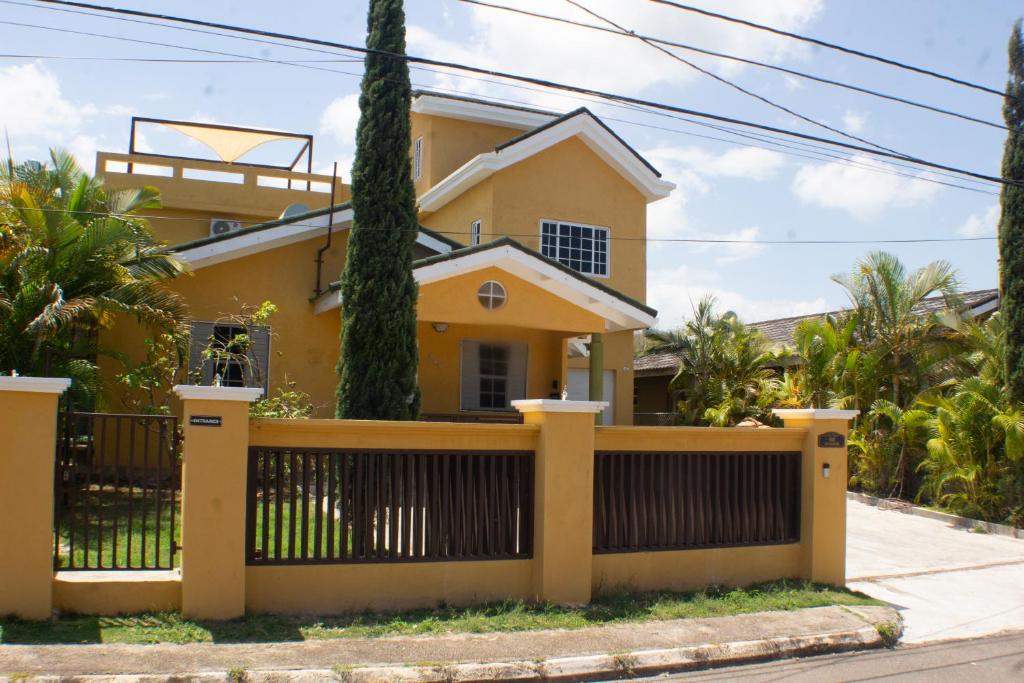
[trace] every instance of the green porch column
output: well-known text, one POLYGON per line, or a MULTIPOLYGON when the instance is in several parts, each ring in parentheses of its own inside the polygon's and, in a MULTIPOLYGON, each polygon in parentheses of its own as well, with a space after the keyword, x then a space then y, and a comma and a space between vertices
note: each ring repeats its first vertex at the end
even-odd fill
MULTIPOLYGON (((603 379, 604 361, 603 334, 595 333, 591 335, 589 363, 589 393, 588 397, 590 401, 603 401, 603 379)), ((599 425, 603 423, 603 413, 599 410, 595 415, 595 424, 599 425)))

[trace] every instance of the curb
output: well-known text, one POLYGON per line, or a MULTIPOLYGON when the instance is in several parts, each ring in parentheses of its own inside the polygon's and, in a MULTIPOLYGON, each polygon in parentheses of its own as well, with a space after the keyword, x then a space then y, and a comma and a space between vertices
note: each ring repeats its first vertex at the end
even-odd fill
MULTIPOLYGON (((1007 525, 973 519, 928 509, 908 503, 891 509, 901 513, 928 518, 944 522, 952 526, 969 530, 980 527, 988 534, 1004 536, 1020 539, 1024 539, 1024 529, 1020 529, 1007 525)), ((853 491, 847 491, 847 499, 878 507, 887 501, 884 499, 853 491)))
MULTIPOLYGON (((240 683, 275 682, 302 683, 331 680, 347 683, 377 683, 381 681, 428 683, 482 683, 488 681, 584 681, 617 679, 723 667, 797 657, 881 648, 889 644, 873 624, 858 629, 809 636, 781 637, 676 648, 498 663, 459 663, 412 666, 364 666, 348 668, 305 670, 255 670, 231 674, 208 672, 188 674, 118 675, 74 675, 75 683, 154 683, 173 680, 206 683, 230 681, 240 683)), ((35 683, 57 683, 67 678, 43 675, 30 678, 35 683)), ((898 634, 902 631, 898 617, 886 623, 898 634)))

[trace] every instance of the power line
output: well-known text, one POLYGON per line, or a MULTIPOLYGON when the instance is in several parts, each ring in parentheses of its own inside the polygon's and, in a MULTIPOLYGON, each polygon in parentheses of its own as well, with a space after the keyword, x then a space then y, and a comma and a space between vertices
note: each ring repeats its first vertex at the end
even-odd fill
MULTIPOLYGON (((913 167, 898 162, 877 160, 881 167, 825 151, 827 147, 794 140, 789 144, 775 141, 784 139, 769 135, 746 133, 728 127, 695 120, 661 111, 652 111, 636 105, 630 105, 602 100, 603 105, 667 117, 697 126, 706 127, 750 140, 765 143, 781 150, 804 150, 792 144, 810 148, 804 153, 782 151, 783 154, 817 161, 831 159, 840 164, 862 168, 871 172, 897 176, 995 196, 997 193, 923 176, 892 170, 889 166, 913 167)), ((0 21, 33 28, 97 37, 206 53, 235 55, 175 44, 163 43, 83 31, 77 31, 47 26, 0 21)), ((772 149, 759 144, 742 143, 738 141, 653 125, 631 120, 605 116, 606 120, 612 121, 732 144, 742 144, 763 149, 772 149)), ((330 54, 335 53, 324 50, 251 39, 246 37, 184 28, 190 31, 263 43, 269 43, 290 48, 330 54)), ((286 60, 273 60, 247 55, 237 55, 244 58, 239 63, 269 63, 288 66, 304 67, 305 65, 286 60)), ((57 10, 92 16, 152 25, 164 28, 182 28, 157 23, 112 17, 73 10, 57 10)), ((456 77, 495 84, 499 82, 488 79, 458 74, 448 74, 456 77)), ((934 173, 976 183, 985 182, 940 171, 934 173)), ((322 68, 318 70, 357 77, 361 77, 358 73, 322 68)), ((536 92, 548 92, 539 88, 533 88, 510 82, 508 86, 536 92)), ((436 73, 449 73, 418 67, 413 69, 436 73)), ((526 103, 505 98, 488 98, 522 104, 526 103)), ((7 4, 24 4, 8 0, 0 0, 7 4)), ((435 88, 457 94, 458 91, 442 88, 435 88)))
POLYGON ((635 36, 634 32, 586 7, 575 0, 564 0, 569 3, 594 17, 635 38, 675 60, 736 90, 786 113, 800 120, 841 135, 845 137, 903 157, 907 155, 827 124, 800 113, 786 106, 743 87, 738 84, 692 62, 660 45, 646 39, 635 36))
POLYGON ((655 3, 673 7, 679 10, 690 12, 768 32, 801 41, 915 72, 1002 97, 1006 96, 1005 92, 931 70, 911 65, 891 59, 811 37, 802 35, 730 16, 683 4, 670 0, 649 0, 655 3))
POLYGON ((248 61, 269 63, 324 71, 359 77, 360 74, 306 64, 302 64, 285 61, 214 50, 193 47, 107 34, 20 22, 0 20, 0 24, 16 26, 85 36, 94 37, 159 47, 167 47, 195 52, 241 58, 248 61))
POLYGON ((1004 178, 942 164, 915 157, 906 157, 845 142, 721 115, 604 91, 567 84, 539 78, 452 62, 396 53, 318 39, 169 15, 63 0, 36 0, 44 3, 85 8, 118 14, 155 18, 165 21, 210 27, 224 30, 335 48, 373 56, 404 60, 410 63, 433 66, 517 81, 554 89, 630 104, 673 112, 780 134, 877 156, 908 161, 927 167, 951 172, 1005 185, 1024 185, 1020 180, 1004 178))
MULTIPOLYGON (((629 237, 609 235, 608 240, 628 242, 726 245, 843 245, 866 244, 900 244, 978 242, 997 240, 996 236, 974 237, 925 238, 841 240, 751 240, 738 239, 629 237)), ((167 221, 171 220, 176 221, 202 222, 207 219, 176 216, 162 216, 150 214, 137 214, 117 215, 94 211, 76 211, 47 207, 38 207, 26 208, 9 206, 0 208, 19 211, 101 216, 108 216, 120 220, 141 219, 167 221)), ((539 233, 509 233, 502 236, 514 238, 539 239, 539 233)), ((291 227, 301 227, 320 228, 326 230, 326 226, 299 222, 286 224, 291 227)), ((469 235, 463 231, 448 231, 429 228, 431 232, 444 235, 469 235)), ((265 222, 238 220, 240 224, 258 226, 265 222)), ((393 230, 390 228, 376 228, 362 227, 371 230, 393 230)), ((419 229, 407 231, 419 233, 419 229)))
POLYGON ((833 86, 944 115, 1003 130, 1009 130, 1005 125, 932 105, 848 83, 752 59, 742 57, 635 32, 625 32, 589 23, 508 6, 475 0, 459 0, 460 2, 565 24, 629 38, 636 37, 644 40, 717 58, 755 66, 815 82, 833 86))
MULTIPOLYGON (((89 61, 153 63, 216 64, 261 64, 260 60, 255 57, 249 57, 237 59, 200 59, 166 58, 116 57, 81 55, 8 54, 0 54, 1 59, 35 59, 89 61)), ((286 65, 309 63, 361 63, 363 59, 323 59, 319 60, 289 60, 286 65)), ((181 50, 181 46, 175 46, 181 50)))
MULTIPOLYGON (((813 160, 832 159, 842 164, 866 169, 870 171, 884 174, 904 177, 970 191, 996 195, 997 193, 921 176, 892 170, 887 167, 882 168, 862 163, 842 156, 821 151, 812 146, 812 150, 805 154, 790 152, 781 152, 788 155, 813 160)), ((90 36, 165 47, 203 52, 212 52, 216 54, 234 54, 199 49, 175 44, 163 43, 83 31, 76 31, 54 27, 13 22, 0 21, 0 24, 7 23, 32 28, 90 36)), ((604 117, 606 120, 671 132, 733 144, 745 144, 735 141, 676 129, 672 129, 614 117, 604 117)), ((760 141, 762 138, 734 131, 726 128, 684 118, 658 112, 651 112, 663 115, 698 126, 710 126, 716 130, 720 130, 728 134, 736 135, 753 140, 760 141)), ((242 56, 245 58, 238 60, 220 60, 226 62, 249 63, 255 64, 266 62, 288 66, 302 66, 304 65, 284 60, 270 60, 253 56, 242 56)), ((799 149, 783 143, 766 140, 766 143, 782 149, 799 149)), ((357 73, 328 69, 320 69, 336 73, 358 77, 357 73)), ((623 105, 609 104, 607 105, 625 108, 631 111, 646 111, 641 108, 635 107, 627 107, 623 105)), ((215 60, 193 60, 200 63, 217 61, 215 60)), ((762 145, 750 145, 746 145, 767 149, 762 145)), ((462 78, 472 78, 467 76, 458 76, 462 78)), ((486 79, 474 79, 490 82, 486 79)), ((525 103, 509 100, 521 104, 525 103)), ((530 90, 536 89, 526 88, 530 90)))

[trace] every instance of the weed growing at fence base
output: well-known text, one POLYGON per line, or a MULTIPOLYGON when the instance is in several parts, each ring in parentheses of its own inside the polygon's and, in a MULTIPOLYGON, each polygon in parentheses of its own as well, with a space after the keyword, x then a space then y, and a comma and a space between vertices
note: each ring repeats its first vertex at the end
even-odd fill
POLYGON ((476 607, 424 609, 398 613, 365 613, 326 617, 256 615, 224 622, 201 622, 186 620, 176 613, 122 617, 63 616, 53 621, 30 622, 0 617, 0 643, 112 643, 270 642, 403 635, 425 635, 455 632, 478 633, 552 629, 572 629, 614 623, 723 616, 755 612, 787 610, 834 605, 876 605, 881 603, 861 594, 842 589, 796 581, 779 581, 736 589, 711 589, 694 593, 626 593, 603 595, 587 606, 567 608, 510 601, 476 607))

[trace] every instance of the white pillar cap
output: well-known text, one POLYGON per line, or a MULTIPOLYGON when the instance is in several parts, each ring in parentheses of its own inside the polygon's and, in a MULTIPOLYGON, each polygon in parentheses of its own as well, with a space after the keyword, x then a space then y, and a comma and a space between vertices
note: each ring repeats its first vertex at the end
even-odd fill
POLYGON ((581 401, 550 399, 525 399, 512 401, 511 405, 522 413, 538 412, 561 413, 583 413, 596 414, 608 407, 609 403, 605 401, 581 401))
POLYGON ((33 377, 11 376, 0 376, 0 391, 62 394, 71 385, 71 379, 66 378, 33 377))
POLYGON ((259 399, 263 394, 263 388, 190 385, 174 385, 173 390, 182 400, 242 401, 251 403, 259 399))
POLYGON ((773 414, 783 419, 838 420, 851 420, 860 414, 860 410, 821 409, 808 408, 806 409, 772 409, 773 414))

